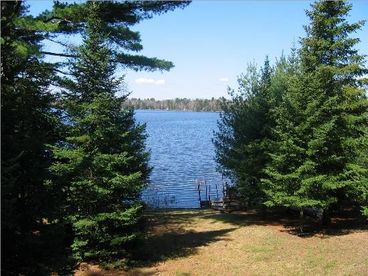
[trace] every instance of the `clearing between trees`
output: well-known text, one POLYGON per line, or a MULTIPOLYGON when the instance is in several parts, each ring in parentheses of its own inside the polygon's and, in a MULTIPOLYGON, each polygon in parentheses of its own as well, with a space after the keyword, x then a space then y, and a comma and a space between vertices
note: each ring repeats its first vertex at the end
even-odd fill
POLYGON ((298 216, 286 215, 282 212, 269 212, 265 214, 261 214, 253 210, 228 214, 210 210, 162 210, 148 213, 149 227, 148 235, 137 254, 137 262, 127 271, 112 270, 106 271, 92 265, 82 265, 75 275, 227 275, 368 275, 368 226, 365 221, 350 218, 348 214, 343 214, 338 218, 333 218, 330 228, 321 228, 311 220, 306 222, 303 236, 297 231, 299 223, 298 216))

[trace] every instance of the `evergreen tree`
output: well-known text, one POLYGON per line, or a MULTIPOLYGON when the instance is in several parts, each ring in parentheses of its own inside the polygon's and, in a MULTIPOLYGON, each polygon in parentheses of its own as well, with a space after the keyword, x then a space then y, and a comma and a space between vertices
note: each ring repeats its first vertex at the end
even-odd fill
POLYGON ((267 204, 272 205, 294 206, 302 208, 308 206, 321 207, 325 212, 326 219, 332 206, 340 203, 342 199, 358 202, 363 206, 367 204, 367 190, 368 186, 366 161, 367 135, 367 109, 368 103, 364 88, 364 81, 362 77, 367 71, 364 65, 364 58, 353 48, 360 39, 348 37, 351 33, 356 31, 362 26, 362 22, 351 24, 345 20, 351 6, 342 1, 321 1, 313 4, 311 11, 306 12, 312 23, 306 27, 307 37, 302 39, 301 56, 301 74, 290 85, 285 95, 283 105, 278 111, 276 132, 278 137, 277 148, 273 155, 273 163, 267 168, 268 177, 265 181, 270 199, 267 204))
POLYGON ((1 146, 2 150, 1 157, 2 168, 1 173, 2 254, 2 274, 38 274, 44 272, 46 258, 50 258, 46 249, 51 246, 46 237, 47 230, 52 227, 55 216, 56 207, 53 188, 46 181, 49 175, 48 168, 52 160, 47 145, 56 141, 58 137, 57 127, 58 123, 57 113, 50 108, 54 97, 50 94, 48 88, 52 80, 53 66, 42 61, 40 42, 43 38, 42 31, 46 29, 50 30, 54 28, 53 23, 45 24, 25 15, 26 9, 23 3, 18 1, 1 2, 1 61, 2 65, 1 78, 1 127, 2 131, 1 146), (42 221, 49 220, 47 225, 42 221))
POLYGON ((256 204, 262 202, 263 198, 263 192, 261 186, 261 180, 265 166, 268 161, 269 141, 271 133, 270 131, 272 123, 270 113, 272 98, 270 93, 272 70, 267 57, 263 67, 260 71, 254 66, 249 66, 246 74, 241 76, 238 80, 239 86, 237 93, 230 89, 231 102, 224 101, 222 108, 224 108, 218 123, 219 130, 215 135, 214 144, 215 142, 217 160, 221 172, 235 183, 239 194, 247 204, 256 204))
MULTIPOLYGON (((88 3, 75 3, 63 4, 55 2, 54 9, 35 18, 26 14, 26 8, 22 1, 2 1, 1 6, 1 53, 2 69, 1 73, 2 107, 2 232, 3 236, 2 249, 2 273, 43 274, 53 262, 51 254, 57 252, 56 243, 63 243, 62 234, 57 227, 61 221, 59 204, 62 198, 59 193, 65 183, 50 182, 49 167, 53 159, 48 144, 68 145, 69 143, 61 142, 59 127, 60 118, 56 106, 52 107, 54 103, 58 103, 57 95, 49 91, 50 84, 58 85, 55 73, 61 63, 48 64, 43 61, 43 55, 52 55, 62 57, 72 57, 67 53, 44 52, 40 44, 46 39, 68 47, 62 40, 63 34, 77 34, 85 31, 87 14, 89 13, 88 3)), ((172 62, 131 54, 142 49, 139 33, 132 31, 129 26, 158 14, 186 6, 189 2, 146 2, 121 2, 108 1, 101 3, 101 11, 95 15, 105 23, 102 33, 109 34, 108 41, 114 45, 113 56, 121 65, 135 69, 153 70, 157 69, 168 70, 173 66, 172 62)), ((126 124, 129 125, 129 115, 126 115, 126 124)))
POLYGON ((65 89, 63 101, 70 125, 69 134, 65 142, 53 151, 58 160, 52 168, 65 190, 67 202, 65 208, 74 231, 75 237, 72 248, 76 258, 85 260, 90 259, 110 260, 114 257, 126 255, 126 250, 139 234, 139 225, 142 206, 136 203, 142 190, 146 184, 149 172, 148 161, 148 154, 145 150, 145 142, 144 125, 136 125, 132 111, 121 110, 121 105, 127 95, 117 97, 117 93, 122 91, 122 79, 114 76, 117 64, 105 32, 106 24, 99 17, 104 2, 88 2, 88 15, 86 32, 84 33, 83 44, 77 51, 76 58, 70 61, 70 72, 73 77, 65 79, 62 83, 65 89))
POLYGON ((272 129, 272 149, 270 152, 271 159, 264 170, 265 176, 262 180, 264 190, 267 196, 265 203, 268 206, 281 206, 302 208, 309 205, 308 199, 294 192, 295 187, 297 187, 301 177, 298 169, 305 157, 303 146, 305 146, 304 137, 309 133, 304 133, 299 125, 304 121, 303 110, 305 109, 306 101, 300 94, 299 83, 301 76, 297 63, 290 63, 291 67, 287 70, 283 70, 278 81, 273 82, 278 88, 280 100, 279 105, 274 106, 271 112, 275 123, 272 129))

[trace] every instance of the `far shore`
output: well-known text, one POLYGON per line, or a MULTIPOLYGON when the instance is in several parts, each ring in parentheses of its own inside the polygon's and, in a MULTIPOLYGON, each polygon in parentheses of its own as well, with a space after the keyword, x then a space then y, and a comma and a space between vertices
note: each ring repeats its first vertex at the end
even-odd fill
POLYGON ((222 111, 206 111, 190 110, 173 109, 133 109, 136 111, 143 111, 147 112, 150 111, 172 112, 189 112, 206 113, 219 113, 222 111))

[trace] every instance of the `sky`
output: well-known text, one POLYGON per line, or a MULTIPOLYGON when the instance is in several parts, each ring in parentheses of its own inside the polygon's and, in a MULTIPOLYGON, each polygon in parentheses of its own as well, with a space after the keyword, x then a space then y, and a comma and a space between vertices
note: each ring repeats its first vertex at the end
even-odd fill
MULTIPOLYGON (((172 61, 175 67, 168 72, 135 72, 131 70, 119 71, 119 74, 124 74, 128 89, 131 93, 130 97, 143 98, 169 99, 174 98, 206 98, 227 96, 227 87, 237 88, 237 77, 246 70, 247 64, 254 62, 261 66, 267 54, 273 63, 283 53, 288 54, 294 43, 297 47, 299 39, 305 35, 303 25, 309 24, 305 12, 313 1, 290 0, 258 1, 224 1, 194 0, 190 5, 183 9, 179 9, 157 16, 133 26, 132 30, 140 32, 144 49, 139 53, 151 57, 156 57, 172 61)), ((368 1, 362 0, 351 1, 353 8, 348 19, 351 22, 368 19, 368 1)), ((46 9, 51 9, 52 1, 42 0, 28 0, 31 15, 36 15, 46 9)), ((358 32, 354 35, 362 40, 357 46, 361 54, 368 54, 368 23, 358 32)), ((45 47, 55 47, 53 44, 45 47)))

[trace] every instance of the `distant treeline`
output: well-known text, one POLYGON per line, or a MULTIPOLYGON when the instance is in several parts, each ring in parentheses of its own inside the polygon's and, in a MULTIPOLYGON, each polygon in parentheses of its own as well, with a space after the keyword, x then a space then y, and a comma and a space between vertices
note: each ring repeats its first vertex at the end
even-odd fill
POLYGON ((123 107, 131 107, 135 109, 146 109, 169 110, 192 111, 213 111, 211 112, 221 111, 221 103, 224 99, 223 98, 217 99, 213 98, 209 99, 193 99, 181 98, 162 100, 157 100, 153 98, 143 99, 132 98, 126 100, 123 105, 123 107))

